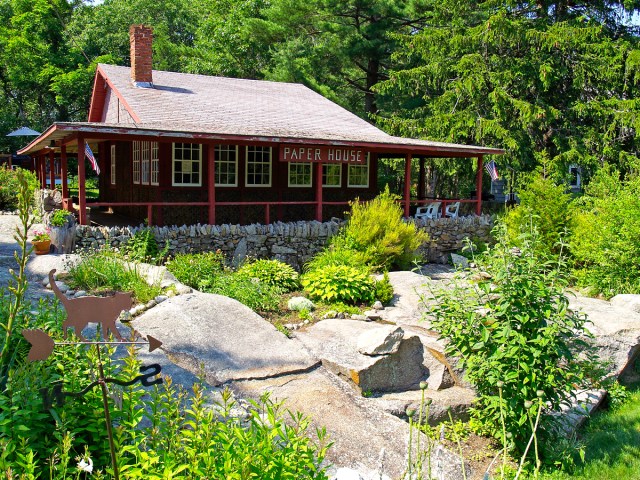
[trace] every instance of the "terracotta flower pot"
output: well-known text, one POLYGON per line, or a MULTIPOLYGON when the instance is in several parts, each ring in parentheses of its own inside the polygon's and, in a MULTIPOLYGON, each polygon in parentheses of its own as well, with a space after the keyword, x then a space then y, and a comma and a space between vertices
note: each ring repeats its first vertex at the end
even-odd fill
POLYGON ((50 251, 51 240, 44 240, 42 241, 32 241, 36 255, 39 255, 48 254, 50 251))

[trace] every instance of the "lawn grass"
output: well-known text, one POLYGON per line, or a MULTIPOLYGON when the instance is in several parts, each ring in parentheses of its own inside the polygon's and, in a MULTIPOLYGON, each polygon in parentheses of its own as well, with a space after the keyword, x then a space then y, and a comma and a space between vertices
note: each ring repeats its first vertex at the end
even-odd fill
POLYGON ((640 389, 636 386, 627 400, 618 409, 611 411, 606 411, 596 415, 585 429, 582 439, 585 445, 585 463, 577 467, 573 473, 558 472, 542 474, 539 478, 543 480, 640 480, 640 389))

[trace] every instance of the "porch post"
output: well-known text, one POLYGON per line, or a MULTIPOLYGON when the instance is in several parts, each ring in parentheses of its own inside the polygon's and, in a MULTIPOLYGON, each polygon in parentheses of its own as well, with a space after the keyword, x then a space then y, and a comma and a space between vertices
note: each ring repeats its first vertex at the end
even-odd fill
POLYGON ((426 197, 426 182, 425 161, 426 161, 425 157, 420 157, 419 162, 419 174, 417 194, 419 200, 424 200, 426 197))
POLYGON ((315 188, 316 210, 316 220, 322 223, 322 216, 323 212, 322 205, 323 198, 322 183, 322 163, 319 162, 315 164, 316 169, 315 176, 315 188))
POLYGON ((42 154, 38 156, 38 158, 39 174, 41 183, 43 189, 47 189, 46 169, 45 160, 43 155, 42 154))
POLYGON ((78 186, 79 190, 78 194, 79 198, 79 225, 87 225, 86 210, 86 192, 85 153, 85 141, 83 136, 79 136, 77 141, 78 147, 78 186))
POLYGON ((49 164, 50 170, 49 175, 51 187, 51 190, 55 189, 55 155, 54 150, 50 150, 49 153, 49 164))
POLYGON ((404 195, 404 215, 407 219, 410 215, 410 198, 411 176, 411 166, 412 154, 407 152, 405 162, 405 172, 404 195))
POLYGON ((482 203, 482 188, 483 166, 483 156, 479 155, 477 159, 476 185, 477 200, 476 207, 476 215, 481 215, 482 203))
POLYGON ((215 147, 213 144, 209 144, 208 147, 208 198, 209 203, 208 208, 208 222, 210 225, 214 225, 216 221, 215 202, 215 147))
POLYGON ((62 192, 62 198, 68 198, 69 194, 67 176, 67 167, 68 169, 67 158, 66 145, 61 145, 61 153, 60 157, 61 165, 61 170, 62 192))

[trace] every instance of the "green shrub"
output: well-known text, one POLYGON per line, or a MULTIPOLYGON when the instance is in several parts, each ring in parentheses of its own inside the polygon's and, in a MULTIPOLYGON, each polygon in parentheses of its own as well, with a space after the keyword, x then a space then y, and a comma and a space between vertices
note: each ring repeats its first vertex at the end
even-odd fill
POLYGON ((243 276, 233 272, 224 271, 214 276, 200 282, 196 288, 204 292, 222 295, 235 299, 257 312, 270 312, 279 310, 280 290, 269 285, 248 277, 243 276))
POLYGON ((21 169, 14 170, 10 169, 5 166, 0 166, 0 210, 12 211, 18 209, 18 199, 16 193, 19 187, 18 170, 25 176, 29 191, 28 198, 33 202, 33 192, 40 187, 36 175, 32 172, 27 170, 21 169))
POLYGON ((586 195, 577 202, 573 217, 572 234, 569 240, 569 245, 574 261, 574 272, 579 285, 590 288, 594 294, 602 294, 607 297, 620 293, 640 293, 640 195, 640 176, 635 176, 621 181, 618 172, 610 168, 603 168, 595 176, 586 188, 586 195))
POLYGON ((570 224, 570 210, 569 205, 571 201, 570 195, 566 194, 564 185, 557 185, 550 179, 537 174, 532 174, 519 192, 521 201, 519 205, 508 211, 503 220, 507 229, 508 240, 511 245, 520 246, 524 243, 520 233, 530 231, 532 226, 538 230, 539 238, 536 247, 542 255, 559 254, 559 242, 561 237, 570 224))
POLYGON ((342 265, 338 265, 310 271, 305 273, 301 281, 302 285, 311 298, 320 300, 327 303, 342 302, 352 304, 363 302, 368 304, 374 300, 375 288, 374 281, 371 277, 367 269, 365 269, 342 265))
POLYGON ((149 285, 144 277, 134 267, 126 265, 117 253, 107 247, 97 252, 83 252, 81 261, 70 268, 68 281, 72 287, 98 293, 102 291, 130 291, 139 303, 145 303, 162 293, 161 287, 157 284, 149 285))
POLYGON ((69 212, 62 209, 54 210, 49 217, 49 224, 54 227, 60 227, 65 226, 68 222, 73 221, 73 215, 69 212))
POLYGON ((338 235, 333 237, 329 246, 317 254, 308 262, 304 265, 304 271, 323 269, 329 266, 336 266, 340 265, 349 266, 357 268, 368 268, 371 272, 375 270, 367 265, 367 254, 350 247, 345 244, 344 236, 338 235))
MULTIPOLYGON (((585 378, 593 370, 594 355, 584 339, 588 334, 585 328, 586 318, 570 309, 564 291, 567 281, 560 268, 556 268, 535 253, 539 251, 537 237, 522 235, 522 248, 514 251, 506 240, 504 230, 500 224, 498 231, 498 244, 478 259, 487 279, 479 281, 477 288, 468 286, 468 281, 454 282, 450 289, 433 292, 436 300, 428 312, 432 328, 449 341, 446 352, 459 358, 468 378, 476 387, 479 397, 472 414, 495 436, 502 439, 502 419, 518 451, 522 452, 532 432, 532 421, 543 404, 554 411, 571 398, 576 390, 594 380, 585 378)), ((542 433, 550 434, 558 417, 542 416, 542 433)))
POLYGON ((399 197, 390 193, 388 189, 369 202, 362 203, 357 200, 351 203, 351 210, 348 221, 343 231, 345 245, 365 254, 365 264, 382 269, 393 267, 404 269, 409 268, 418 257, 416 251, 428 238, 426 233, 418 229, 413 222, 406 222, 402 220, 403 212, 397 201, 399 197))
POLYGON ((293 291, 299 288, 298 273, 289 265, 283 262, 276 260, 260 259, 250 263, 246 263, 237 271, 238 275, 244 276, 250 278, 257 278, 263 283, 271 286, 285 292, 293 291))
POLYGON ((224 255, 219 251, 214 252, 179 254, 164 264, 168 270, 181 282, 194 288, 198 288, 199 283, 215 276, 224 270, 224 255))
POLYGON ((133 261, 147 263, 158 264, 166 257, 169 249, 169 242, 167 241, 164 248, 160 250, 155 236, 151 228, 142 228, 135 233, 122 247, 122 253, 129 259, 133 261))
POLYGON ((393 287, 390 282, 388 272, 384 272, 383 279, 375 281, 375 291, 374 295, 375 299, 379 301, 384 305, 388 304, 393 298, 394 294, 393 287))

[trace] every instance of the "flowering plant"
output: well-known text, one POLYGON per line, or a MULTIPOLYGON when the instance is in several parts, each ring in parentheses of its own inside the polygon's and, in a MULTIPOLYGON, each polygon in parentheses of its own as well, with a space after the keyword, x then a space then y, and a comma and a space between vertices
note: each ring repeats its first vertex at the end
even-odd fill
POLYGON ((35 242, 50 240, 50 228, 47 227, 43 229, 38 229, 34 230, 33 235, 33 241, 37 241, 35 242))

